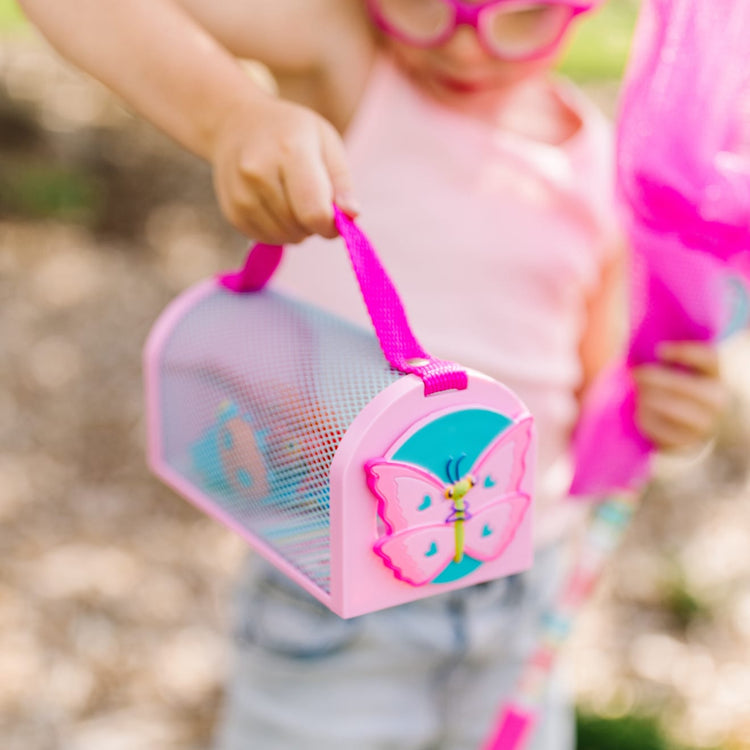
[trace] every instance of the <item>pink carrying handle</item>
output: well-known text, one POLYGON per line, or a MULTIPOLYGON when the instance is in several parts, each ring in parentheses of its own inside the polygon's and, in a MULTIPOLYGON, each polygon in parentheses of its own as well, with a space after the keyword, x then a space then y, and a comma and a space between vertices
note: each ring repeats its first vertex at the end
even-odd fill
MULTIPOLYGON (((417 375, 423 380, 425 395, 451 389, 465 390, 468 380, 466 372, 457 364, 437 359, 425 352, 412 332, 399 296, 370 242, 355 222, 334 205, 335 222, 347 248, 366 306, 382 350, 388 362, 396 369, 404 373, 417 375)), ((219 276, 220 283, 229 290, 240 293, 258 291, 266 285, 280 263, 283 251, 281 246, 260 243, 252 247, 243 268, 237 272, 219 276)))

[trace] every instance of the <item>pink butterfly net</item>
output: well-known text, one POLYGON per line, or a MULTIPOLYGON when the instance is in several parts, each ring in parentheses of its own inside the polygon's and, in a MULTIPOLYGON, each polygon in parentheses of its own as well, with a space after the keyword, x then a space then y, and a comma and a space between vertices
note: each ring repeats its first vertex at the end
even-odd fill
POLYGON ((593 390, 577 432, 575 446, 577 468, 571 494, 591 496, 618 489, 637 488, 648 477, 651 446, 637 431, 634 421, 635 398, 629 367, 655 360, 656 347, 660 341, 714 341, 747 323, 747 286, 750 281, 750 160, 748 156, 748 84, 750 80, 750 3, 745 0, 648 0, 643 6, 622 96, 618 124, 618 192, 625 211, 625 226, 632 250, 631 337, 626 360, 607 374, 593 390))

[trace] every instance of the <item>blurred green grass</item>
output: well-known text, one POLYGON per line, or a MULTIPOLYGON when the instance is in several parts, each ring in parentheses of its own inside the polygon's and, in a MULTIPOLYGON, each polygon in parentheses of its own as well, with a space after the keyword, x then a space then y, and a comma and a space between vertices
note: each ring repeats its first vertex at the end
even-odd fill
MULTIPOLYGON (((640 711, 620 717, 603 717, 580 710, 576 714, 576 750, 698 750, 694 748, 689 748, 672 741, 664 730, 661 722, 656 716, 647 714, 640 711)), ((722 750, 720 747, 712 750, 722 750)))
POLYGON ((31 219, 51 218, 90 225, 94 223, 102 207, 102 195, 96 181, 85 172, 64 166, 31 159, 10 161, 0 158, 0 220, 5 216, 16 216, 31 219))
POLYGON ((677 750, 666 738, 656 718, 640 715, 628 715, 616 718, 607 718, 579 711, 576 718, 576 726, 577 750, 677 750))
POLYGON ((574 31, 571 43, 559 66, 560 71, 578 81, 588 81, 620 79, 626 64, 631 40, 637 16, 639 3, 635 0, 610 0, 601 9, 590 16, 582 18, 574 31))

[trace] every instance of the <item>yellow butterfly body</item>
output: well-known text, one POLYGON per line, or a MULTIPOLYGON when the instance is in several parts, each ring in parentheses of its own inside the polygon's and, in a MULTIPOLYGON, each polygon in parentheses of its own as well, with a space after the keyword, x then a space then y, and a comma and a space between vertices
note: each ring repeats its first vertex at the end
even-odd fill
POLYGON ((445 491, 445 498, 453 502, 454 514, 455 551, 454 560, 457 564, 462 561, 464 554, 464 523, 466 520, 466 506, 464 498, 467 493, 475 486, 476 482, 472 475, 468 475, 462 479, 447 487, 445 491))

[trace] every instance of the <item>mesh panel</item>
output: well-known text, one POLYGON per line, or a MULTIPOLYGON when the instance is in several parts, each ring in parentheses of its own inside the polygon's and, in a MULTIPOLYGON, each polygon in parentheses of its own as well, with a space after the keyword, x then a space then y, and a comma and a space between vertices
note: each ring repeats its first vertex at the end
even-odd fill
POLYGON ((158 363, 164 460, 242 526, 269 542, 287 560, 326 591, 330 592, 329 528, 329 468, 342 435, 363 407, 378 393, 402 376, 387 365, 374 335, 319 310, 268 290, 240 296, 217 288, 186 313, 168 337, 158 363))

